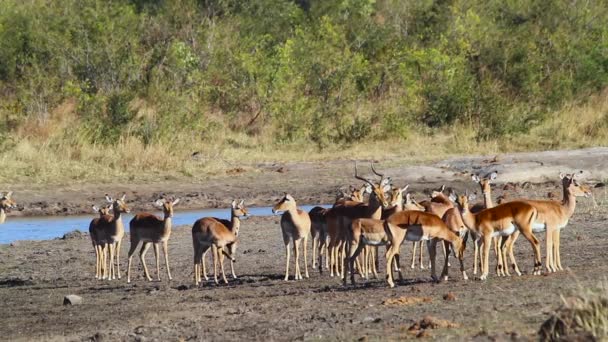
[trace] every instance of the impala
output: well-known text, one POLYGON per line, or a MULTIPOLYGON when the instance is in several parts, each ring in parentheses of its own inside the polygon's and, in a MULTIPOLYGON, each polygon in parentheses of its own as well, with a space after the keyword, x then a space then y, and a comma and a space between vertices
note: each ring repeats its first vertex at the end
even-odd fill
POLYGON ((89 229, 89 233, 91 238, 92 244, 95 250, 96 260, 96 264, 95 279, 102 279, 102 274, 106 267, 105 262, 105 249, 107 246, 105 236, 102 229, 101 230, 103 220, 109 220, 109 218, 103 217, 109 215, 112 206, 108 206, 99 208, 95 206, 92 206, 93 211, 98 214, 99 214, 99 218, 95 218, 90 222, 89 229))
MULTIPOLYGON (((386 253, 386 260, 387 270, 390 270, 390 266, 393 258, 398 252, 400 246, 404 240, 413 241, 418 241, 429 240, 429 251, 431 262, 431 275, 434 280, 437 280, 435 269, 435 248, 438 240, 444 240, 451 243, 461 263, 461 268, 465 279, 463 264, 464 246, 460 237, 449 229, 441 219, 435 215, 430 213, 418 211, 403 211, 390 216, 384 223, 384 230, 388 236, 390 245, 386 253)), ((392 272, 387 272, 387 281, 390 287, 394 287, 392 272)), ((447 270, 443 270, 442 274, 447 275, 447 270)))
POLYGON ((285 276, 284 280, 287 281, 289 272, 289 261, 290 257, 289 246, 290 240, 293 243, 295 264, 295 280, 302 279, 299 262, 299 245, 301 240, 303 243, 305 277, 309 278, 307 259, 307 243, 311 228, 311 220, 307 212, 298 209, 294 198, 290 194, 285 194, 283 198, 273 207, 272 213, 282 212, 281 221, 281 227, 286 253, 286 263, 285 276))
POLYGON ((339 255, 344 246, 344 233, 351 223, 353 219, 360 218, 373 218, 380 219, 382 214, 382 207, 388 206, 384 193, 390 189, 390 185, 386 184, 386 180, 382 174, 376 172, 372 165, 372 170, 376 175, 380 176, 380 182, 375 184, 367 179, 359 176, 357 173, 357 166, 355 162, 355 178, 364 181, 371 187, 371 191, 368 205, 363 204, 352 206, 336 206, 327 211, 325 216, 330 240, 329 250, 330 258, 330 276, 334 276, 334 271, 339 277, 343 271, 339 269, 344 265, 340 261, 343 256, 339 255))
MULTIPOLYGON (((575 178, 577 174, 565 174, 561 173, 560 178, 562 182, 563 196, 561 203, 556 201, 548 200, 520 200, 531 205, 537 210, 538 214, 533 223, 533 232, 546 232, 546 268, 548 272, 555 272, 558 270, 563 270, 561 263, 560 250, 560 235, 561 229, 565 228, 574 212, 576 207, 576 197, 588 197, 592 195, 591 191, 588 187, 580 185, 575 178)), ((513 246, 519 234, 515 233, 506 243, 506 248, 515 271, 518 275, 521 274, 514 257, 513 250, 513 246)), ((579 174, 584 173, 581 170, 579 174)))
MULTIPOLYGON (((327 226, 325 218, 325 215, 328 209, 317 206, 311 209, 308 213, 311 221, 312 249, 312 269, 316 268, 318 261, 319 272, 322 272, 322 254, 325 253, 327 262, 327 226), (316 255, 318 249, 318 260, 317 262, 316 255)), ((328 262, 325 268, 329 268, 328 262)))
POLYGON ((12 191, 7 192, 9 193, 4 194, 0 193, 0 224, 4 223, 6 219, 6 210, 16 208, 16 202, 11 198, 13 193, 12 191))
POLYGON ((238 236, 240 229, 240 218, 248 215, 248 211, 244 205, 244 199, 239 202, 233 200, 231 204, 231 216, 230 220, 209 217, 201 218, 194 223, 192 230, 192 235, 194 254, 194 275, 195 285, 198 286, 201 281, 201 265, 202 263, 203 275, 207 281, 204 257, 211 247, 214 266, 214 278, 216 285, 218 282, 217 262, 219 258, 220 267, 224 283, 228 283, 224 272, 223 255, 227 255, 231 262, 231 269, 233 277, 236 279, 234 268, 235 254, 238 241, 238 236))
POLYGON ((100 238, 107 247, 103 247, 103 263, 105 266, 103 273, 102 278, 112 280, 112 279, 121 278, 120 269, 120 252, 122 239, 124 235, 124 227, 121 214, 131 212, 125 202, 126 193, 119 199, 114 199, 106 194, 105 197, 107 202, 111 203, 112 216, 108 215, 100 217, 99 225, 94 229, 100 238), (109 263, 105 260, 107 254, 109 257, 109 263), (116 258, 116 267, 113 265, 116 258))
POLYGON ((162 245, 168 279, 172 280, 169 264, 168 247, 168 241, 170 237, 172 228, 173 207, 178 203, 180 199, 176 199, 162 198, 153 203, 158 207, 161 207, 164 215, 163 219, 149 213, 140 213, 134 216, 130 223, 130 249, 128 253, 127 282, 130 283, 130 272, 133 254, 141 241, 142 247, 139 254, 144 271, 145 276, 149 282, 152 280, 149 274, 145 261, 145 255, 151 244, 153 244, 155 256, 157 272, 157 278, 160 282, 160 265, 159 246, 162 242, 162 245))
MULTIPOLYGON (((461 211, 463 221, 468 229, 472 231, 483 239, 482 262, 482 273, 479 279, 484 280, 488 277, 489 253, 493 237, 502 237, 511 235, 517 230, 523 234, 532 246, 534 254, 534 275, 540 274, 541 264, 539 242, 533 233, 532 227, 538 213, 534 207, 527 203, 519 201, 505 203, 492 208, 486 209, 476 214, 471 213, 469 206, 469 201, 475 200, 475 195, 465 195, 457 196, 456 201, 461 211)), ((502 265, 502 259, 506 256, 503 249, 499 247, 498 259, 498 263, 502 265)))
MULTIPOLYGON (((478 184, 483 195, 483 203, 478 203, 472 206, 469 210, 473 213, 477 213, 485 209, 494 207, 491 194, 491 183, 496 179, 498 174, 495 171, 482 178, 478 175, 472 174, 471 177, 472 181, 478 184)), ((474 265, 473 274, 477 275, 478 266, 481 261, 479 257, 479 247, 481 243, 481 237, 470 231, 469 231, 465 237, 465 244, 468 239, 468 235, 471 234, 473 239, 474 249, 474 265)), ((497 275, 500 276, 509 275, 508 269, 506 269, 501 265, 497 265, 497 275)), ((499 239, 497 237, 493 239, 495 252, 498 256, 499 239)))

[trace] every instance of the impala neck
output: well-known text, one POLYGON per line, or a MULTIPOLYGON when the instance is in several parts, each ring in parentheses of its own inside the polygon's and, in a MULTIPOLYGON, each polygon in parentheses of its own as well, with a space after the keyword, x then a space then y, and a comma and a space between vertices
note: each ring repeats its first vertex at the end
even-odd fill
POLYGON ((4 208, 0 208, 0 223, 4 223, 6 218, 5 208, 4 210, 4 208))
POLYGON ((114 219, 116 230, 117 231, 124 231, 124 227, 121 216, 121 212, 118 210, 114 210, 114 219))
POLYGON ((568 217, 572 216, 575 210, 576 204, 576 196, 572 194, 571 194, 566 185, 564 185, 563 192, 563 196, 562 205, 566 208, 568 215, 568 217))
POLYGON ((470 212, 471 211, 467 208, 460 208, 461 210, 461 215, 463 222, 468 229, 473 231, 477 231, 475 224, 476 219, 474 214, 470 212))
POLYGON ((491 208, 495 207, 494 206, 493 201, 492 203, 491 191, 490 191, 485 192, 484 190, 483 194, 484 200, 484 204, 486 208, 486 209, 491 208))
POLYGON ((229 227, 236 237, 238 235, 240 227, 240 221, 239 217, 235 214, 235 210, 233 208, 231 211, 231 227, 229 227))
POLYGON ((382 206, 375 193, 376 192, 372 192, 369 199, 368 209, 369 211, 370 217, 375 218, 380 218, 382 214, 382 206))

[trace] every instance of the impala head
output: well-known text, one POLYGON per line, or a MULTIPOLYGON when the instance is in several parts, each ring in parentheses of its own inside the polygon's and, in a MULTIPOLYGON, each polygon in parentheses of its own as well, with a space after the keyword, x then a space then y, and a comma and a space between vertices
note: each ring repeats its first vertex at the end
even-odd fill
POLYGON ((92 206, 92 210, 100 215, 100 217, 105 215, 109 215, 111 210, 112 210, 112 206, 110 205, 98 207, 94 205, 92 206))
POLYGON ((16 203, 12 198, 13 191, 9 191, 8 193, 4 194, 0 193, 0 209, 12 209, 16 208, 16 203))
POLYGON ((372 163, 371 167, 374 174, 380 177, 380 181, 376 184, 365 178, 358 176, 357 171, 357 165, 355 161, 355 178, 356 178, 365 182, 371 191, 370 192, 370 196, 375 196, 379 203, 385 208, 389 206, 385 194, 387 192, 391 190, 390 183, 390 178, 384 178, 384 175, 377 172, 374 168, 372 163))
POLYGON ((469 203, 476 200, 476 195, 474 194, 470 194, 469 195, 467 191, 465 191, 464 195, 456 195, 455 193, 451 193, 450 196, 450 200, 456 203, 459 207, 462 215, 466 214, 469 210, 469 203))
POLYGON ((234 216, 239 217, 245 217, 249 215, 249 213, 247 209, 244 205, 244 200, 240 200, 238 203, 237 200, 233 200, 231 204, 232 212, 234 216))
POLYGON ((279 212, 283 212, 296 207, 296 203, 294 198, 289 194, 285 193, 284 197, 274 206, 272 210, 273 214, 279 212))
POLYGON ((431 198, 434 198, 443 195, 443 193, 445 190, 446 186, 444 185, 443 185, 441 187, 436 190, 433 190, 431 193, 431 198))
POLYGON ((478 175, 472 174, 471 177, 473 181, 480 185, 483 194, 489 194, 491 191, 491 182, 492 182, 496 179, 498 175, 497 171, 495 171, 491 173, 482 178, 478 175))
POLYGON ((567 174, 560 173, 560 177, 563 185, 564 191, 571 195, 578 197, 591 197, 592 195, 591 188, 588 186, 579 184, 576 178, 579 175, 583 173, 582 169, 579 173, 567 174))
MULTIPOLYGON (((409 184, 402 188, 396 187, 395 187, 391 189, 390 194, 390 201, 389 206, 393 207, 399 205, 403 204, 403 196, 406 192, 409 187, 409 184)), ((408 195, 410 194, 406 194, 406 196, 408 195)))
POLYGON ((179 198, 175 199, 173 197, 170 197, 166 198, 161 198, 154 202, 154 205, 162 209, 165 216, 166 217, 173 217, 173 206, 177 204, 180 200, 179 198))
POLYGON ((124 193, 120 199, 115 199, 111 198, 107 193, 105 196, 107 202, 111 203, 112 210, 113 210, 115 214, 125 213, 129 213, 130 211, 129 207, 127 206, 125 201, 126 195, 124 193))
POLYGON ((349 195, 352 201, 363 202, 363 197, 365 193, 369 193, 371 192, 371 188, 366 184, 364 184, 361 188, 357 188, 352 186, 350 188, 350 195, 349 195))

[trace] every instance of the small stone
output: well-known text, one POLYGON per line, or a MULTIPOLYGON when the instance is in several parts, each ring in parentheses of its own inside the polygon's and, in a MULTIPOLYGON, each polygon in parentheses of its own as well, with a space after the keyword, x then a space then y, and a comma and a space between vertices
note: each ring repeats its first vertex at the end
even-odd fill
POLYGON ((77 305, 82 304, 83 301, 82 297, 75 295, 68 295, 64 297, 63 305, 77 305))
POLYGON ((449 292, 443 296, 443 299, 447 301, 456 301, 456 297, 454 293, 450 292, 449 292))

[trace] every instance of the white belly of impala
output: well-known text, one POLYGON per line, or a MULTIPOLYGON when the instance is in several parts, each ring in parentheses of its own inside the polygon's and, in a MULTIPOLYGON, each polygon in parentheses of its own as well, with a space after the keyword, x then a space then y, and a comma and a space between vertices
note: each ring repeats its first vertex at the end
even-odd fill
POLYGON ((546 224, 544 223, 533 223, 532 226, 532 230, 534 233, 543 232, 546 230, 546 224))
POLYGON ((509 236, 514 233, 516 228, 514 224, 513 226, 511 223, 511 225, 502 230, 493 232, 492 235, 492 237, 505 236, 509 236))
POLYGON ((383 236, 379 235, 365 235, 361 237, 364 244, 368 245, 377 246, 385 245, 386 243, 382 240, 383 236))

